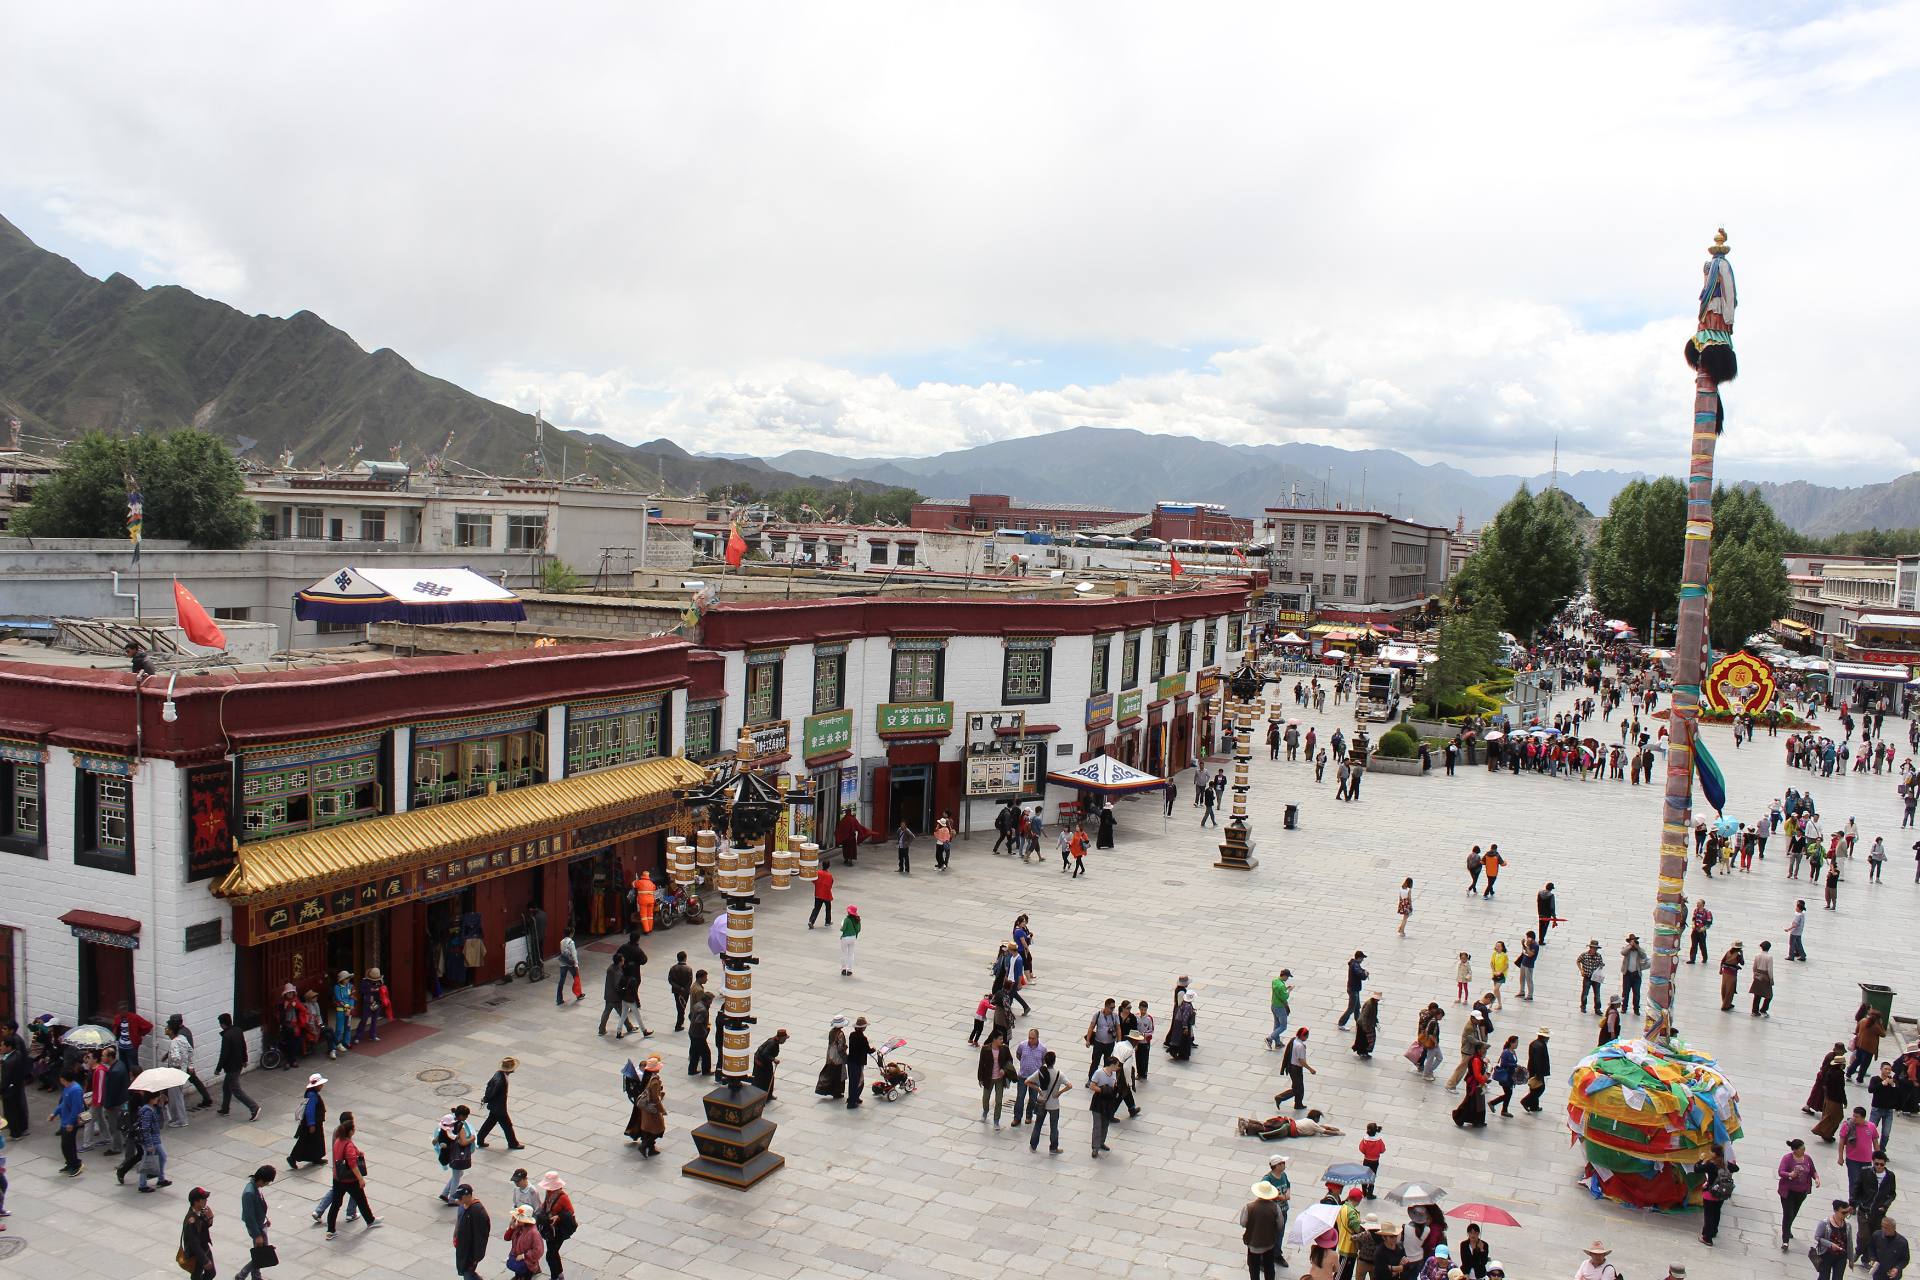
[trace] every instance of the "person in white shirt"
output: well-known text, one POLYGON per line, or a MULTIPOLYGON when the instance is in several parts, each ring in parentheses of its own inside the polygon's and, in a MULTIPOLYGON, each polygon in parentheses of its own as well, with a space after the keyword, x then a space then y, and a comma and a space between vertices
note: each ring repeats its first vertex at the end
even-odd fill
POLYGON ((1603 1242, 1596 1240, 1587 1247, 1585 1259, 1574 1274, 1574 1280, 1617 1280, 1618 1273, 1616 1269, 1607 1259, 1611 1251, 1603 1242))
MULTIPOLYGON (((191 1074, 192 1068, 193 1046, 183 1031, 166 1040, 167 1046, 163 1053, 162 1065, 191 1074)), ((188 1123, 185 1100, 186 1090, 184 1085, 165 1091, 168 1127, 187 1127, 188 1123)))

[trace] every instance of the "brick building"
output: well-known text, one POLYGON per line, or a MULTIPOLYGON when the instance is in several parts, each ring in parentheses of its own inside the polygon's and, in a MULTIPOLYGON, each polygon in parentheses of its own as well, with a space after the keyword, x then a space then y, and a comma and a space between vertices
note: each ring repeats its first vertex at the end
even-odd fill
POLYGON ((1100 506, 1059 502, 1033 503, 998 494, 974 494, 965 499, 929 499, 913 505, 909 519, 910 526, 923 529, 994 531, 1002 529, 1039 532, 1067 533, 1090 530, 1124 520, 1144 519, 1149 513, 1117 510, 1100 506))

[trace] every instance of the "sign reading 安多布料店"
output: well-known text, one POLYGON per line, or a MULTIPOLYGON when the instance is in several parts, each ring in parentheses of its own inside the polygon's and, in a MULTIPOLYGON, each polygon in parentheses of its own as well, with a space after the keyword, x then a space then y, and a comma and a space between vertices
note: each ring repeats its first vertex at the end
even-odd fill
POLYGON ((967 759, 966 794, 971 797, 1013 795, 1023 792, 1023 753, 1008 753, 973 756, 967 759))
POLYGON ((1088 729, 1098 728, 1111 722, 1114 715, 1114 695, 1110 692, 1103 692, 1089 697, 1086 702, 1086 711, 1085 724, 1088 729))
POLYGON ((852 749, 852 712, 845 709, 807 717, 803 723, 803 757, 809 759, 852 749))
POLYGON ((877 732, 882 735, 893 735, 923 733, 947 733, 953 729, 953 702, 938 702, 888 703, 877 706, 877 732))
POLYGON ((1182 672, 1164 677, 1157 682, 1156 689, 1156 700, 1165 700, 1186 690, 1187 677, 1186 673, 1182 672))
POLYGON ((1120 721, 1125 721, 1138 718, 1141 713, 1144 695, 1144 690, 1134 689, 1121 692, 1118 697, 1115 708, 1115 718, 1120 721))

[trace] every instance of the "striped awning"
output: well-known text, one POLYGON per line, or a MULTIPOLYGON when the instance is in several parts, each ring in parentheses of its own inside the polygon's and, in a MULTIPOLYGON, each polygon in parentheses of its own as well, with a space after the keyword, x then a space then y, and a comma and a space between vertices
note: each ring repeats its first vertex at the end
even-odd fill
POLYGON ((704 779, 705 770, 680 758, 661 758, 578 775, 566 779, 241 845, 235 866, 214 890, 216 896, 236 900, 283 895, 402 870, 416 863, 439 860, 512 839, 515 832, 551 830, 563 824, 576 827, 665 800, 704 779))

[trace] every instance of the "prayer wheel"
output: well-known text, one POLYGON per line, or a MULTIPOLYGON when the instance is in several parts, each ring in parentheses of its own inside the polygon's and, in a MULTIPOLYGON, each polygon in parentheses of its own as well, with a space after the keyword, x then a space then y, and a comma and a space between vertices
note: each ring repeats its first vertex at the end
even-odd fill
POLYGON ((724 974, 723 1006, 725 1013, 743 1018, 751 1012, 751 969, 742 967, 727 969, 724 974))
POLYGON ((751 1074, 750 1037, 748 1027, 729 1027, 723 1031, 721 1062, 722 1073, 726 1076, 744 1080, 751 1074))
POLYGON ((811 841, 800 843, 798 866, 800 879, 804 882, 812 882, 816 879, 820 863, 818 844, 811 841))
POLYGON ((710 871, 716 867, 718 843, 717 832, 709 829, 703 829, 696 832, 696 851, 697 865, 702 869, 710 871))
POLYGON ((789 887, 795 861, 794 853, 781 848, 772 854, 771 877, 771 889, 782 892, 789 887))

